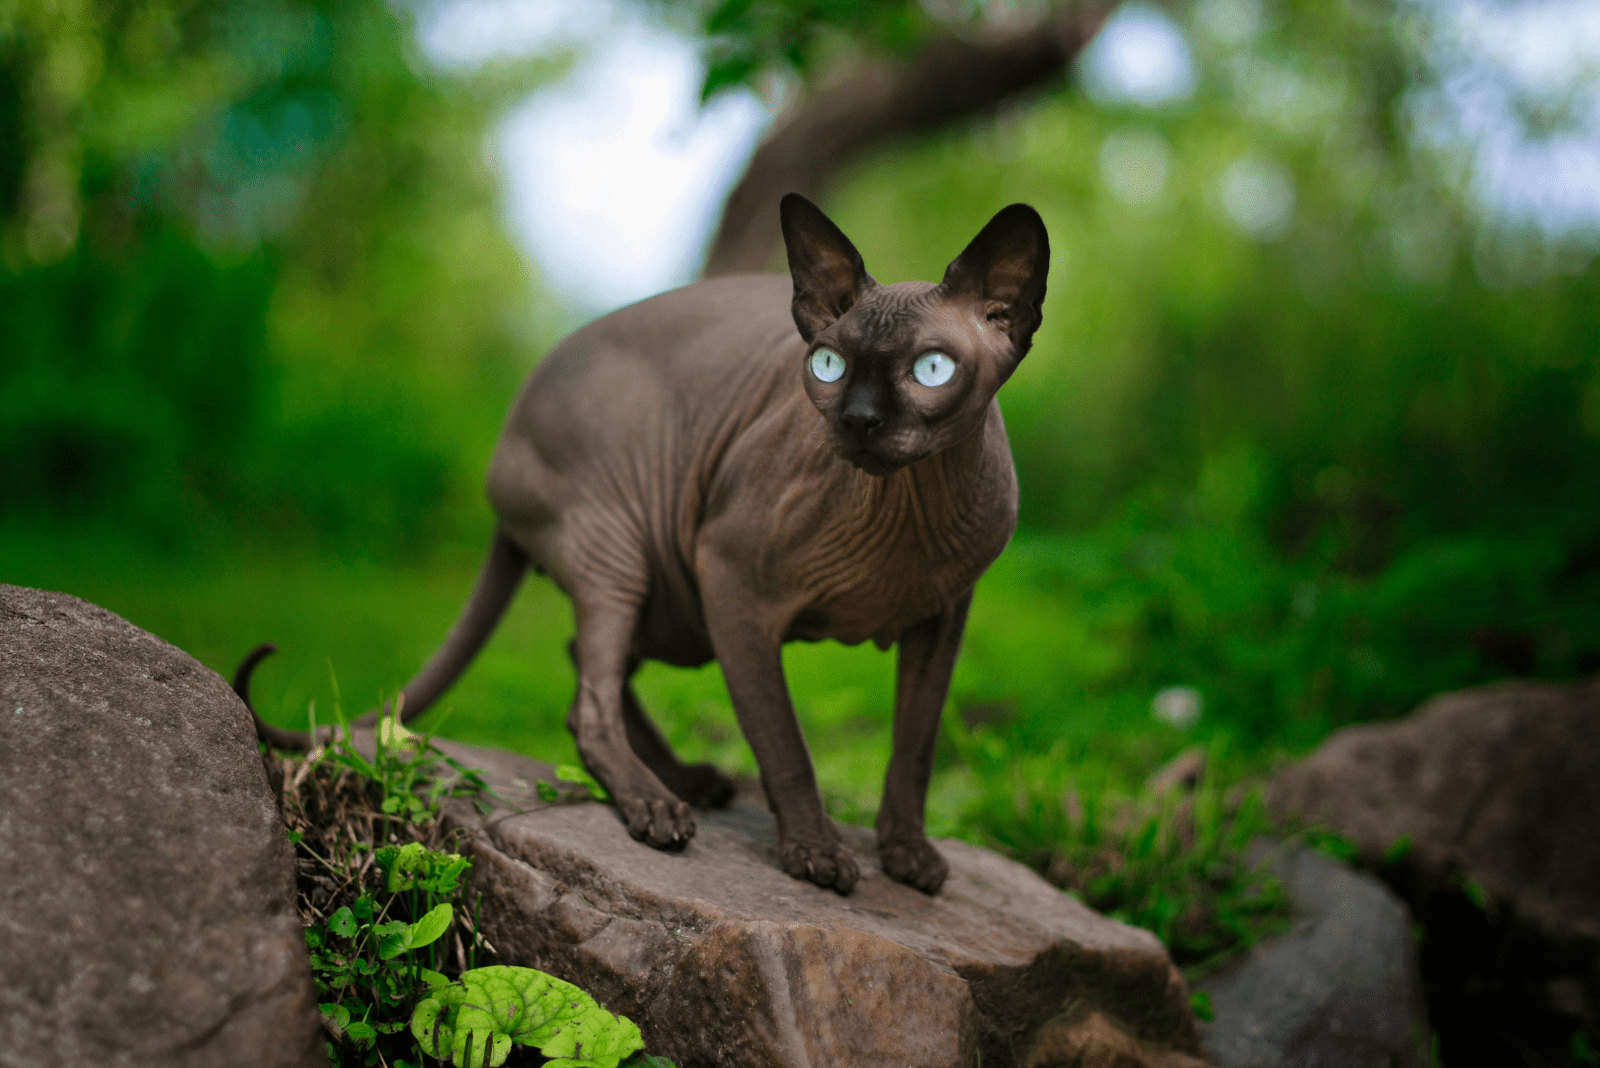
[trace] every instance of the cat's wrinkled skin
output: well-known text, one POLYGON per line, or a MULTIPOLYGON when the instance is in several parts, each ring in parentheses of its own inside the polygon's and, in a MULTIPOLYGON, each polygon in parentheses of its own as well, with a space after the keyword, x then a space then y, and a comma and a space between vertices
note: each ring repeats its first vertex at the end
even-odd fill
POLYGON ((645 657, 687 667, 717 659, 779 825, 781 865, 790 875, 847 893, 859 877, 857 862, 826 813, 782 670, 780 647, 787 640, 899 643, 893 750, 876 830, 882 865, 889 876, 932 894, 944 881, 947 865, 924 835, 923 812, 937 731, 974 584, 1012 536, 1018 487, 995 393, 1018 366, 1038 325, 1048 266, 1048 237, 1036 212, 1020 204, 1002 210, 949 268, 942 283, 876 284, 848 239, 811 203, 791 193, 781 205, 791 276, 734 276, 697 283, 610 314, 562 341, 525 385, 510 414, 490 469, 487 491, 501 524, 477 590, 446 645, 406 691, 406 714, 419 713, 453 680, 486 638, 529 564, 551 577, 574 602, 578 691, 567 720, 588 769, 609 789, 632 836, 660 848, 681 848, 695 832, 689 804, 726 804, 734 784, 709 765, 683 766, 641 710, 628 680, 645 657), (935 350, 955 362, 949 381, 929 387, 913 373, 918 358, 935 350), (812 356, 823 348, 838 354, 845 370, 829 383, 812 371, 812 356))

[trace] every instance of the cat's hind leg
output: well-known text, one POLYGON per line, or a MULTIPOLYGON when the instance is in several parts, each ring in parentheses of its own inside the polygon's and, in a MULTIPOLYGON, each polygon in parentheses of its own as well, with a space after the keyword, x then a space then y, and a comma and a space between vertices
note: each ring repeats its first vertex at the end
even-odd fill
POLYGON ((634 752, 625 710, 631 659, 629 649, 638 613, 637 601, 614 591, 602 596, 591 590, 574 597, 578 633, 575 640, 579 687, 567 720, 584 764, 610 793, 631 836, 658 848, 682 849, 696 831, 690 808, 634 752))
POLYGON ((709 809, 727 808, 737 796, 738 788, 734 780, 711 763, 685 764, 671 748, 659 729, 640 704, 630 680, 623 690, 623 713, 629 741, 634 751, 674 794, 691 805, 709 809))
MULTIPOLYGON (((696 807, 718 809, 728 807, 737 795, 738 787, 732 778, 710 763, 687 764, 681 760, 640 703, 630 680, 640 664, 637 658, 630 658, 622 696, 622 709, 627 738, 635 754, 677 797, 696 807)), ((577 661, 576 639, 567 647, 576 667, 577 661)))

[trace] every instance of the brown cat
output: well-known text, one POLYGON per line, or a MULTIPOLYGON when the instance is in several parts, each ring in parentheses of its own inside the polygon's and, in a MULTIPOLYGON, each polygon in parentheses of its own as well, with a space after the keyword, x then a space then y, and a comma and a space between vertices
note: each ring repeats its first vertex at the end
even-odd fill
MULTIPOLYGON (((732 276, 697 283, 612 313, 574 333, 551 352, 520 391, 491 464, 487 493, 501 521, 478 586, 446 643, 405 691, 405 718, 420 714, 452 683, 486 640, 529 566, 549 576, 574 601, 579 688, 567 720, 586 766, 609 789, 632 836, 659 848, 681 848, 696 830, 688 803, 716 806, 732 800, 734 784, 713 766, 681 764, 639 706, 629 679, 643 658, 692 667, 717 659, 779 826, 781 866, 792 875, 847 893, 858 879, 857 863, 826 814, 782 670, 780 646, 789 640, 899 643, 893 750, 876 830, 881 864, 891 877, 934 894, 948 868, 925 835, 923 812, 938 726, 975 582, 1008 542, 1015 525, 1018 485, 995 393, 1021 361, 1040 322, 1050 251, 1039 214, 1020 203, 1001 210, 949 266, 941 283, 877 284, 844 234, 811 202, 790 193, 780 208, 793 286, 779 276, 732 276)), ((274 744, 304 744, 304 738, 261 725, 274 744)))

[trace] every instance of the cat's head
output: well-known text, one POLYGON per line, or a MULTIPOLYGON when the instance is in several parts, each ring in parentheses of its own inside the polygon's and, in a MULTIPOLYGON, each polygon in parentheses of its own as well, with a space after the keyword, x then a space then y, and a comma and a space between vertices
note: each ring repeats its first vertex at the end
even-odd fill
POLYGON ((807 347, 800 371, 808 395, 826 421, 829 442, 838 455, 870 474, 882 476, 947 448, 981 427, 992 398, 1026 353, 1039 324, 1049 262, 1048 236, 1039 214, 1026 204, 1002 208, 948 267, 941 283, 907 282, 880 286, 866 271, 857 249, 832 221, 806 198, 792 192, 781 200, 780 214, 794 288, 792 315, 807 347))

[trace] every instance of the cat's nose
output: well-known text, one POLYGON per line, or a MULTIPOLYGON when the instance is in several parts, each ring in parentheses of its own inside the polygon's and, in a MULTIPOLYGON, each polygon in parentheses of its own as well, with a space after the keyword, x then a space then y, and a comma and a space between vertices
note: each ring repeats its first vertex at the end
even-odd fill
POLYGON ((875 408, 866 405, 860 406, 851 405, 842 412, 840 418, 846 429, 856 435, 864 435, 876 430, 884 421, 875 408))
POLYGON ((847 398, 845 406, 840 414, 840 419, 847 431, 858 436, 872 432, 882 425, 883 419, 876 403, 876 399, 867 390, 855 389, 847 398))

